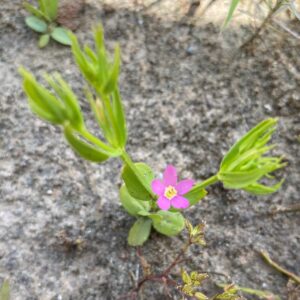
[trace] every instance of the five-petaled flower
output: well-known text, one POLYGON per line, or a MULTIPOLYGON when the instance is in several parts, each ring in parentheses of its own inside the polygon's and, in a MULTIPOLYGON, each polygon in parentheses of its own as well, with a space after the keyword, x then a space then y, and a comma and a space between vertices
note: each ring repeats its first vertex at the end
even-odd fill
POLYGON ((189 179, 183 180, 177 183, 177 173, 175 167, 171 165, 168 165, 164 172, 163 176, 163 180, 156 179, 152 181, 152 188, 153 192, 159 196, 157 203, 158 207, 162 210, 168 210, 172 206, 178 209, 183 209, 189 207, 189 201, 182 196, 191 190, 192 186, 194 185, 194 181, 189 179))

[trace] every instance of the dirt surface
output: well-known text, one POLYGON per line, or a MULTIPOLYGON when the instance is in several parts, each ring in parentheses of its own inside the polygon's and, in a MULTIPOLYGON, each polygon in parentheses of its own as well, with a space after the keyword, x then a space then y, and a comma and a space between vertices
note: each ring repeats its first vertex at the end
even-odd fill
MULTIPOLYGON (((300 274, 300 213, 279 214, 273 217, 267 214, 273 205, 288 206, 299 203, 300 183, 300 145, 296 137, 300 135, 300 95, 299 42, 291 37, 271 31, 264 35, 264 41, 255 46, 253 54, 237 53, 237 46, 247 31, 229 31, 223 38, 219 36, 219 29, 212 25, 196 26, 187 24, 186 19, 172 22, 167 19, 121 8, 103 7, 95 1, 89 3, 80 18, 80 26, 76 33, 83 42, 91 41, 90 26, 103 21, 109 48, 117 41, 121 44, 123 65, 120 85, 126 109, 129 128, 128 150, 136 161, 145 161, 159 174, 169 162, 174 164, 182 176, 203 180, 216 172, 223 155, 233 142, 258 122, 268 117, 279 117, 279 127, 274 139, 278 146, 275 152, 286 157, 289 165, 280 174, 287 179, 280 192, 268 197, 255 197, 239 191, 225 191, 220 183, 209 189, 209 195, 198 205, 186 211, 186 216, 195 224, 204 219, 207 223, 206 238, 208 246, 203 249, 191 248, 192 261, 185 263, 185 269, 224 273, 239 285, 271 291, 287 299, 287 278, 265 264, 256 251, 262 249, 268 251, 273 259, 291 271, 300 274)), ((2 0, 0 15, 0 257, 0 279, 9 278, 12 292, 12 300, 118 299, 135 285, 131 277, 141 276, 141 268, 134 249, 127 245, 127 233, 134 220, 123 211, 119 203, 117 187, 120 183, 119 172, 122 162, 112 159, 102 165, 91 164, 78 158, 64 142, 60 129, 45 123, 32 115, 27 106, 17 69, 21 64, 40 75, 46 71, 60 71, 78 94, 89 126, 97 130, 86 101, 82 95, 83 82, 76 68, 69 49, 53 43, 43 50, 39 50, 36 45, 38 36, 24 25, 24 13, 18 1, 2 0), (84 242, 79 247, 68 246, 66 240, 74 241, 78 239, 84 242)), ((142 251, 147 259, 158 270, 165 266, 176 253, 186 237, 184 233, 175 238, 166 238, 154 233, 142 251)), ((160 285, 147 284, 143 290, 144 299, 167 299, 160 285)), ((208 285, 206 289, 210 295, 217 291, 216 286, 208 285)), ((212 275, 213 282, 224 282, 225 278, 212 275)), ((172 292, 172 299, 180 299, 179 293, 172 292)))

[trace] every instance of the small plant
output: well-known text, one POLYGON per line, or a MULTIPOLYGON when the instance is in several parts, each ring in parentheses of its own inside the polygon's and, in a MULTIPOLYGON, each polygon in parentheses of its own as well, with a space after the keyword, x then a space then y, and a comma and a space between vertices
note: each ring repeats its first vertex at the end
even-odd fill
MULTIPOLYGON (((296 19, 300 20, 300 14, 297 9, 297 7, 294 0, 265 0, 261 1, 258 1, 254 4, 262 11, 267 9, 267 14, 262 20, 260 25, 248 39, 242 44, 240 48, 247 50, 252 44, 254 40, 256 40, 264 29, 272 22, 277 13, 284 11, 289 11, 296 19)), ((238 6, 242 1, 240 0, 231 0, 230 6, 225 20, 223 25, 223 29, 229 25, 238 6)), ((285 25, 280 22, 276 22, 274 23, 284 30, 298 38, 300 37, 295 33, 285 25)), ((253 17, 250 12, 245 12, 249 15, 255 19, 257 18, 256 13, 253 17)))
MULTIPOLYGON (((137 254, 139 258, 143 273, 143 275, 141 279, 136 278, 136 283, 134 288, 128 293, 120 297, 120 299, 139 299, 139 295, 142 291, 143 286, 147 283, 152 282, 157 282, 163 285, 164 287, 165 294, 169 296, 167 299, 173 299, 170 293, 171 289, 176 292, 176 291, 182 296, 182 300, 192 299, 203 300, 244 300, 245 298, 240 295, 245 294, 258 296, 261 299, 272 300, 270 299, 279 300, 281 299, 268 291, 263 291, 244 287, 240 287, 234 284, 215 284, 223 289, 223 291, 216 293, 212 296, 209 296, 203 293, 203 282, 207 280, 212 280, 211 276, 207 273, 200 272, 196 271, 188 272, 182 268, 180 274, 176 270, 180 265, 189 259, 188 254, 190 248, 194 245, 202 247, 206 245, 204 238, 204 232, 205 224, 201 223, 194 227, 188 220, 185 220, 185 227, 188 232, 188 238, 175 257, 168 266, 161 271, 157 273, 153 271, 154 267, 150 265, 142 253, 141 247, 137 249, 137 254)), ((211 274, 220 275, 228 277, 226 274, 211 272, 211 274)))
POLYGON ((24 4, 25 9, 33 15, 26 17, 25 21, 28 27, 37 32, 41 34, 38 44, 39 47, 42 48, 48 45, 50 38, 54 39, 57 42, 64 45, 71 45, 70 39, 68 35, 68 30, 58 25, 56 21, 58 14, 58 0, 38 0, 38 8, 26 2, 24 4))
POLYGON ((240 189, 252 194, 261 195, 269 194, 278 190, 284 181, 282 180, 272 185, 266 185, 267 180, 272 179, 271 173, 285 166, 281 158, 266 155, 274 146, 267 146, 276 128, 277 119, 271 118, 263 121, 252 129, 233 145, 221 162, 219 171, 211 177, 203 181, 196 182, 190 179, 178 182, 176 168, 170 165, 166 169, 162 180, 155 178, 154 172, 151 167, 141 162, 134 163, 126 150, 127 138, 127 129, 125 115, 118 85, 118 79, 120 68, 120 48, 116 46, 113 60, 108 54, 104 44, 103 28, 99 25, 94 29, 95 51, 87 45, 81 48, 75 35, 70 32, 70 38, 72 42, 72 51, 77 64, 88 85, 85 89, 85 94, 103 135, 103 139, 98 138, 87 129, 77 98, 70 87, 58 73, 51 75, 46 74, 45 79, 51 88, 50 90, 38 83, 34 76, 24 68, 20 68, 20 72, 23 77, 23 87, 28 99, 29 105, 32 111, 41 118, 56 125, 60 125, 67 141, 76 153, 83 158, 92 162, 101 163, 110 158, 120 158, 124 164, 120 174, 124 182, 120 189, 120 199, 125 210, 137 219, 129 233, 128 241, 131 246, 141 246, 148 238, 152 228, 166 236, 174 236, 183 230, 185 223, 182 210, 197 204, 207 193, 206 188, 218 182, 223 183, 225 189, 240 189))

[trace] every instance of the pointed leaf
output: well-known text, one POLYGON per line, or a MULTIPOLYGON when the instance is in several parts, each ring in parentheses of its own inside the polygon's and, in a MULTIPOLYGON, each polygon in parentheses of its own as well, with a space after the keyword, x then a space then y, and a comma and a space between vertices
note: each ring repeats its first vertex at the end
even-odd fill
POLYGON ((118 44, 115 49, 114 62, 113 66, 112 67, 107 81, 104 86, 103 91, 105 94, 109 94, 113 92, 117 86, 119 73, 120 67, 120 48, 118 44))
POLYGON ((151 230, 152 223, 151 219, 143 217, 140 217, 134 224, 131 228, 129 232, 128 239, 128 244, 132 246, 140 246, 144 244, 147 240, 149 237, 151 230))
POLYGON ((220 171, 227 170, 228 167, 236 158, 238 156, 242 153, 250 149, 256 141, 258 141, 260 137, 265 137, 265 136, 269 131, 273 131, 277 123, 277 119, 270 118, 265 120, 264 120, 257 125, 249 131, 240 139, 233 145, 224 157, 221 163, 220 167, 220 171))
POLYGON ((68 32, 68 35, 71 41, 71 47, 72 51, 75 61, 85 78, 89 83, 94 82, 94 81, 96 77, 96 71, 93 64, 90 64, 85 55, 81 50, 77 37, 72 32, 68 32))
POLYGON ((279 189, 282 185, 284 181, 285 180, 282 180, 276 184, 272 186, 268 186, 257 183, 255 183, 244 188, 244 190, 252 194, 257 195, 266 195, 271 194, 279 190, 279 189))
POLYGON ((46 80, 49 84, 54 90, 57 95, 64 104, 66 108, 67 117, 73 127, 79 130, 83 127, 83 118, 79 104, 76 96, 69 85, 63 80, 62 76, 58 73, 54 73, 52 76, 45 74, 44 76, 46 80))
POLYGON ((46 32, 48 27, 46 22, 39 18, 35 16, 28 16, 30 17, 26 17, 25 21, 27 26, 31 28, 33 30, 40 33, 44 33, 46 32))
POLYGON ((239 172, 220 172, 218 175, 219 180, 223 182, 225 188, 239 189, 242 188, 246 187, 254 183, 258 180, 263 176, 264 172, 258 169, 255 169, 251 171, 239 172))
POLYGON ((172 236, 176 235, 182 231, 184 229, 185 225, 185 220, 183 216, 178 212, 163 211, 159 211, 156 213, 152 215, 155 215, 161 217, 160 219, 156 218, 153 218, 151 214, 149 217, 153 219, 153 226, 155 230, 163 234, 168 236, 172 236))
POLYGON ((184 270, 181 272, 181 276, 184 283, 190 285, 192 284, 192 281, 188 273, 184 270))
MULTIPOLYGON (((127 189, 131 196, 137 199, 145 201, 148 201, 152 199, 152 197, 148 190, 142 185, 137 177, 130 167, 126 164, 123 168, 121 176, 124 181, 126 185, 127 189)), ((144 181, 145 185, 149 186, 150 190, 151 188, 151 183, 154 178, 154 174, 151 168, 147 165, 143 163, 136 163, 134 164, 140 175, 140 179, 144 181)))
POLYGON ((68 33, 68 30, 62 27, 57 27, 51 32, 51 36, 53 39, 61 44, 69 46, 71 46, 72 43, 68 33))
POLYGON ((43 0, 45 13, 51 21, 55 21, 57 17, 58 9, 58 0, 43 0))
POLYGON ((200 292, 196 292, 195 295, 194 295, 197 300, 205 300, 209 299, 207 296, 200 292))
POLYGON ((85 159, 90 161, 97 162, 102 162, 106 160, 110 157, 108 153, 105 151, 93 145, 89 144, 81 139, 79 133, 74 130, 73 130, 71 126, 65 126, 64 129, 64 134, 67 140, 75 152, 85 159))
POLYGON ((118 138, 119 144, 122 148, 126 145, 127 137, 127 131, 125 115, 124 110, 119 91, 120 90, 116 89, 113 94, 113 111, 117 122, 118 128, 118 138))
POLYGON ((145 201, 141 201, 132 197, 128 192, 126 187, 127 186, 123 185, 120 190, 120 198, 122 205, 125 209, 130 215, 135 216, 141 215, 142 212, 148 212, 150 209, 150 203, 145 201))
POLYGON ((232 0, 230 6, 226 19, 224 23, 223 28, 226 28, 230 22, 236 9, 238 4, 239 4, 240 0, 232 0))
POLYGON ((48 21, 49 21, 47 17, 43 12, 32 5, 26 2, 23 4, 25 9, 30 13, 40 19, 44 19, 48 21))

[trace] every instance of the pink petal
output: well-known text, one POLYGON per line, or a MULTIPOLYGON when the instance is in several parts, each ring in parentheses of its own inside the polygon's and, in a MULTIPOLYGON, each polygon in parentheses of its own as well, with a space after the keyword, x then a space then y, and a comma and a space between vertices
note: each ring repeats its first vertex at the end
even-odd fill
POLYGON ((189 207, 190 204, 189 201, 185 198, 181 196, 175 196, 171 201, 171 205, 175 208, 180 209, 184 209, 188 207, 189 207))
POLYGON ((192 180, 186 179, 188 180, 183 180, 178 183, 176 187, 175 187, 179 195, 183 195, 190 191, 192 187, 194 184, 194 180, 192 180))
POLYGON ((158 196, 163 195, 164 192, 166 187, 165 186, 159 179, 155 179, 157 180, 153 180, 151 186, 154 193, 158 195, 158 196))
POLYGON ((164 197, 165 196, 160 196, 157 202, 157 204, 161 210, 167 210, 169 209, 171 205, 171 201, 164 197))
POLYGON ((171 165, 168 165, 165 170, 163 176, 163 183, 167 186, 169 186, 170 185, 175 187, 177 183, 177 173, 175 167, 171 165))

